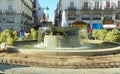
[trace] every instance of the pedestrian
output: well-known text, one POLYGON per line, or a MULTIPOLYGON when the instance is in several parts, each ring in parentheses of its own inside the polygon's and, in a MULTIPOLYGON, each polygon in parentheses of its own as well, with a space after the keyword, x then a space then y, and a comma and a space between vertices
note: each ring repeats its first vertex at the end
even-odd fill
POLYGON ((91 27, 88 31, 89 39, 92 39, 92 30, 91 27))

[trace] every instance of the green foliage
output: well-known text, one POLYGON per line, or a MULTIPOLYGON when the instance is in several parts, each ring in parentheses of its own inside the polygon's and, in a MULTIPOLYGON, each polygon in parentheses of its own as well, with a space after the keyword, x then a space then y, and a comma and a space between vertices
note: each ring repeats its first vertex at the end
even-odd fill
POLYGON ((18 36, 16 32, 15 30, 13 33, 15 42, 17 39, 18 41, 18 36))
POLYGON ((15 33, 16 32, 12 32, 14 31, 10 29, 8 29, 4 30, 1 34, 1 37, 0 38, 1 42, 5 42, 9 45, 13 45, 15 41, 16 39, 17 41, 17 37, 15 33))
POLYGON ((86 29, 80 29, 78 32, 79 37, 82 39, 87 39, 88 36, 87 31, 86 29))
POLYGON ((0 41, 2 42, 6 42, 7 40, 6 41, 7 36, 6 36, 5 32, 2 32, 1 34, 0 41))
POLYGON ((32 38, 31 34, 29 33, 24 37, 28 40, 31 40, 32 38))
POLYGON ((113 31, 108 32, 106 37, 105 40, 108 41, 115 42, 120 41, 120 34, 118 30, 116 29, 111 30, 113 31))
POLYGON ((7 44, 10 45, 14 45, 14 38, 8 37, 7 40, 7 44))
POLYGON ((113 35, 118 35, 119 33, 120 32, 116 29, 113 29, 112 32, 113 35))
POLYGON ((101 40, 105 40, 105 38, 108 32, 106 29, 102 29, 101 31, 100 29, 99 36, 100 41, 101 40))
POLYGON ((92 35, 95 40, 99 38, 99 30, 94 29, 92 32, 92 35))
POLYGON ((31 35, 33 40, 37 40, 38 39, 38 35, 37 30, 36 30, 33 28, 31 28, 31 35))

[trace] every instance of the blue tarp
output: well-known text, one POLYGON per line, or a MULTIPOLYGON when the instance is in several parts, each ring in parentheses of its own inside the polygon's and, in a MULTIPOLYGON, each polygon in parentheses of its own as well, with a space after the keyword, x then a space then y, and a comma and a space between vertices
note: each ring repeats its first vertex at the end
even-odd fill
POLYGON ((93 23, 92 29, 97 29, 98 30, 102 29, 102 24, 98 23, 93 23))

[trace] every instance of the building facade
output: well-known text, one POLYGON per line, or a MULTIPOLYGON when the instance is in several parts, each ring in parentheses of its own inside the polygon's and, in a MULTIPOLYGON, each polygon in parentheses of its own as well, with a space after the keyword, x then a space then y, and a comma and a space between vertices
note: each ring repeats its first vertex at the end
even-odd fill
POLYGON ((58 0, 58 6, 57 4, 56 14, 55 18, 57 19, 56 21, 58 26, 61 26, 61 22, 63 22, 61 17, 66 17, 66 20, 68 24, 68 26, 71 26, 71 22, 72 23, 76 21, 82 21, 88 23, 89 27, 95 29, 99 29, 104 28, 109 29, 114 28, 118 28, 119 30, 120 26, 120 0, 58 0), (61 15, 63 14, 63 11, 65 11, 65 16, 61 15))
POLYGON ((0 0, 0 31, 2 31, 6 29, 13 28, 11 29, 15 30, 22 31, 20 30, 26 31, 30 30, 31 27, 33 22, 32 11, 32 0, 0 0))
POLYGON ((37 1, 39 0, 33 0, 33 13, 34 21, 34 25, 41 25, 41 24, 40 20, 44 18, 44 13, 41 7, 39 2, 37 1))

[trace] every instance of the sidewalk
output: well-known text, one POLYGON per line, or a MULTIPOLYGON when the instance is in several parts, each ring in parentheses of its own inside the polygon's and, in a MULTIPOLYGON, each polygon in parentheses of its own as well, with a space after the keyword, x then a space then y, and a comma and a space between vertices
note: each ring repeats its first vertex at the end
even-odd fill
POLYGON ((18 66, 6 65, 0 64, 0 74, 120 74, 120 68, 109 68, 95 69, 66 69, 52 68, 48 68, 34 67, 24 67, 18 66))
POLYGON ((5 74, 120 74, 120 68, 112 68, 108 69, 110 68, 102 69, 64 69, 50 68, 43 68, 33 67, 29 67, 27 68, 15 68, 8 70, 5 71, 5 74))

